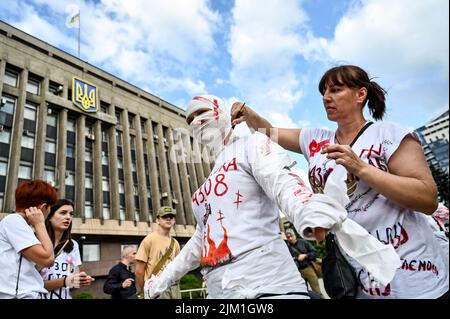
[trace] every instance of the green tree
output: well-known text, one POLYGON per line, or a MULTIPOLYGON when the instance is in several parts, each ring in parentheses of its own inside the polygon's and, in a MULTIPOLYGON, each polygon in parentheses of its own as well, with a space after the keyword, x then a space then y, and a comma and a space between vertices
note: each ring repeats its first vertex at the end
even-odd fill
MULTIPOLYGON (((198 276, 195 271, 194 271, 187 274, 181 278, 180 283, 180 290, 187 290, 191 289, 202 288, 203 281, 198 276)), ((196 291, 192 292, 192 299, 197 299, 201 298, 201 292, 200 291, 196 291)), ((189 293, 183 293, 182 296, 183 299, 188 299, 189 297, 189 293)))
POLYGON ((435 165, 430 165, 430 169, 437 186, 438 190, 438 195, 439 201, 443 203, 447 207, 449 207, 449 176, 448 172, 442 169, 435 165))

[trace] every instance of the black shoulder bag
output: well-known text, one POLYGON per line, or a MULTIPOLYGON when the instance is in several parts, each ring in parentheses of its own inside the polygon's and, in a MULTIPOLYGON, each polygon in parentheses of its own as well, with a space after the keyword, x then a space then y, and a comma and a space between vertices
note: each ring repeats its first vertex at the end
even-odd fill
MULTIPOLYGON (((341 252, 336 242, 335 235, 330 232, 326 237, 325 250, 326 248, 326 255, 322 262, 322 273, 325 290, 331 299, 354 299, 357 293, 358 283, 354 269, 349 263, 341 252)), ((367 122, 351 143, 349 147, 352 147, 356 141, 373 122, 367 122)))
POLYGON ((334 234, 330 233, 326 237, 325 247, 326 251, 326 255, 322 262, 322 275, 325 289, 330 298, 335 299, 355 299, 358 285, 354 269, 348 262, 340 250, 335 240, 334 234))

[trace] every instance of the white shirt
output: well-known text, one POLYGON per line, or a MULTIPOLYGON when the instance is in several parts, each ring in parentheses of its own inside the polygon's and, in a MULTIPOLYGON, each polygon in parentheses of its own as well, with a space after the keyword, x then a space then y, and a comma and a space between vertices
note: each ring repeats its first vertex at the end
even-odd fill
MULTIPOLYGON (((228 144, 216 158, 213 170, 201 187, 192 196, 192 205, 197 224, 195 233, 183 248, 180 253, 148 287, 146 293, 150 298, 163 292, 186 273, 200 266, 211 298, 254 298, 261 294, 269 293, 284 295, 289 292, 305 293, 306 289, 286 245, 282 240, 278 221, 280 209, 290 219, 298 229, 302 229, 302 215, 322 214, 321 223, 331 227, 345 219, 346 211, 337 201, 321 194, 314 194, 308 189, 300 178, 290 170, 295 164, 284 149, 261 133, 256 132, 250 136, 240 138, 228 144)), ((299 299, 303 295, 293 295, 299 299)))
POLYGON ((12 213, 3 218, 0 224, 0 299, 7 299, 14 298, 16 293, 16 286, 18 274, 19 274, 18 289, 18 293, 17 298, 39 298, 39 293, 47 293, 47 290, 45 290, 43 281, 39 273, 36 268, 36 264, 23 256, 19 273, 19 266, 20 252, 26 248, 36 245, 41 244, 35 235, 31 227, 22 216, 16 213, 12 213))
MULTIPOLYGON (((402 265, 390 284, 376 288, 370 287, 371 278, 355 261, 349 260, 356 269, 358 277, 362 285, 359 289, 358 298, 436 298, 448 291, 448 265, 445 261, 424 214, 400 207, 373 189, 363 181, 359 180, 347 206, 348 217, 357 222, 382 243, 393 245, 401 259, 402 265)), ((352 147, 353 151, 364 161, 384 171, 388 171, 387 163, 409 131, 395 124, 378 122, 370 126, 358 139, 352 147)), ((319 152, 324 143, 334 143, 335 132, 319 129, 302 129, 300 134, 300 146, 302 151, 309 163, 309 174, 310 183, 315 192, 321 192, 329 176, 338 172, 344 172, 343 176, 337 177, 346 180, 345 170, 336 170, 334 160, 327 159, 325 154, 319 152)), ((351 190, 351 182, 346 186, 351 190)))
MULTIPOLYGON (((41 271, 41 275, 44 281, 56 279, 63 277, 66 277, 74 272, 81 263, 81 260, 78 243, 72 239, 73 246, 73 250, 69 253, 63 251, 55 258, 55 262, 53 266, 48 268, 43 268, 41 271)), ((72 299, 69 287, 62 287, 51 291, 50 290, 46 297, 48 299, 72 299)))

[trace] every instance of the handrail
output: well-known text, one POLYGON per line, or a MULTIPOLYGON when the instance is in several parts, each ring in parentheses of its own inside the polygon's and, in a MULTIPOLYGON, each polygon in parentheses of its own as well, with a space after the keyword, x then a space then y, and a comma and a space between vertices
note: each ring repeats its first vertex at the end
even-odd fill
POLYGON ((180 293, 189 293, 189 299, 192 299, 192 292, 201 291, 200 295, 203 299, 206 298, 207 291, 206 288, 196 288, 192 289, 180 290, 180 293))

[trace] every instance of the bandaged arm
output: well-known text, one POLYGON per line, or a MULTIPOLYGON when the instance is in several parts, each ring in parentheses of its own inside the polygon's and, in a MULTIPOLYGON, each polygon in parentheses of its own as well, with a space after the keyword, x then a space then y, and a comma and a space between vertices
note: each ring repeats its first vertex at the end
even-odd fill
POLYGON ((263 134, 257 132, 250 137, 249 141, 248 158, 251 171, 255 179, 262 188, 268 197, 275 201, 278 207, 293 223, 296 228, 305 239, 314 239, 312 228, 319 227, 330 229, 334 227, 339 228, 341 223, 345 220, 347 213, 344 207, 336 200, 328 196, 321 194, 314 194, 307 188, 299 176, 291 172, 291 168, 296 164, 289 156, 286 150, 277 144, 273 142, 263 134))

